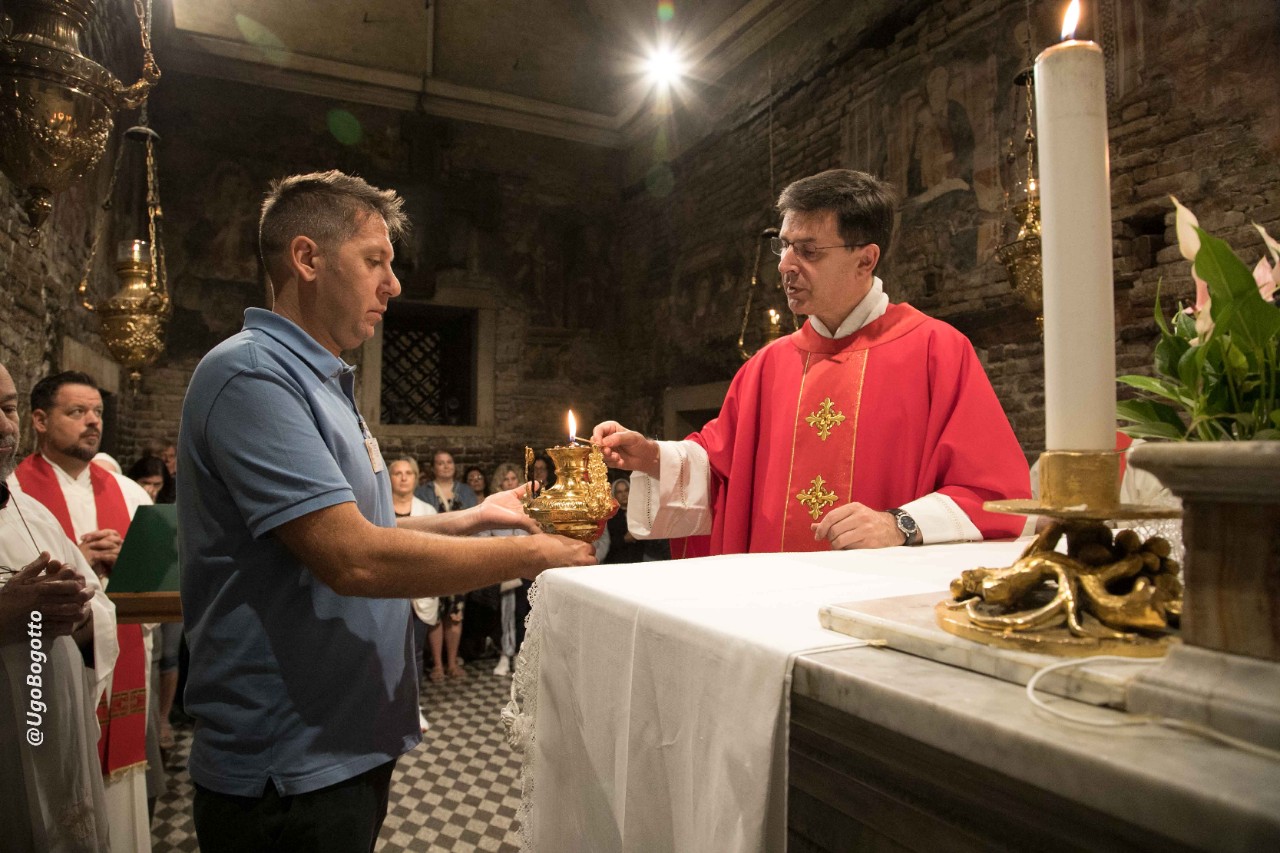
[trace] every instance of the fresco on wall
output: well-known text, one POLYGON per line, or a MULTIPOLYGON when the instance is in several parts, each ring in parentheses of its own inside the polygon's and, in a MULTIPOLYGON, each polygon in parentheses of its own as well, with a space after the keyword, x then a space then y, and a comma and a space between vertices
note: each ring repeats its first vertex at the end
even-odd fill
POLYGON ((945 64, 928 61, 923 69, 913 69, 912 78, 922 82, 904 87, 905 93, 894 103, 882 101, 880 92, 894 89, 887 86, 857 101, 846 116, 843 128, 845 163, 889 180, 897 189, 902 200, 896 257, 908 266, 924 265, 933 268, 940 278, 968 271, 990 256, 1003 237, 1003 193, 998 170, 998 135, 996 131, 996 71, 994 58, 985 57, 979 60, 956 60, 945 64))

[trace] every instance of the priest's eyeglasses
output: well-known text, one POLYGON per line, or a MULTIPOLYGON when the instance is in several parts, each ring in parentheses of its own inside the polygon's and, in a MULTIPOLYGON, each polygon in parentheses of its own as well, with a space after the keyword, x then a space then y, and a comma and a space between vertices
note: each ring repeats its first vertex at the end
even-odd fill
POLYGON ((780 257, 789 249, 793 251, 796 257, 805 262, 811 262, 816 261, 824 250, 832 248, 844 248, 851 249, 869 245, 869 243, 840 244, 825 246, 815 246, 810 242, 793 242, 780 237, 771 237, 770 242, 770 247, 773 253, 780 257))

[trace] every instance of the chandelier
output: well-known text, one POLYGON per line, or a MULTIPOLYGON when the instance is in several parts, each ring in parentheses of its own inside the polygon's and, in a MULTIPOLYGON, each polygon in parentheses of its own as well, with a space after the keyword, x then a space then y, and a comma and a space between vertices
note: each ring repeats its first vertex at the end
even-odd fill
POLYGON ((96 0, 16 0, 5 5, 9 20, 0 40, 0 139, 0 168, 26 195, 24 209, 32 229, 30 240, 35 243, 52 208, 51 196, 85 175, 100 160, 112 131, 116 109, 139 107, 160 75, 152 53, 142 0, 132 0, 140 24, 143 59, 142 78, 126 87, 102 66, 81 54, 81 36, 94 12, 96 0))

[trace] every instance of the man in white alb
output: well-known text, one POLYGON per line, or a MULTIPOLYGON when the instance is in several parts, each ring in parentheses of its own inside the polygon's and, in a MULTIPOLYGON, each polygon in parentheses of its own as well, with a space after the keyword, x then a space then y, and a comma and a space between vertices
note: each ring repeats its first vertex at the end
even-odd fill
MULTIPOLYGON (((19 463, 9 484, 46 506, 101 579, 107 578, 118 556, 128 525, 138 506, 153 503, 149 495, 135 482, 91 463, 101 444, 103 400, 92 378, 82 373, 64 372, 40 380, 31 392, 31 421, 37 437, 37 451, 19 463)), ((99 747, 104 782, 112 851, 150 851, 151 843, 145 784, 146 754, 147 666, 149 655, 140 625, 117 625, 116 634, 119 651, 110 686, 97 712, 102 731, 99 747)))
POLYGON ((0 818, 6 851, 99 851, 107 848, 108 839, 102 776, 97 751, 99 730, 95 710, 109 682, 117 655, 115 610, 89 566, 53 516, 42 505, 25 495, 11 494, 5 480, 16 467, 19 432, 17 389, 5 366, 0 363, 0 769, 0 818))

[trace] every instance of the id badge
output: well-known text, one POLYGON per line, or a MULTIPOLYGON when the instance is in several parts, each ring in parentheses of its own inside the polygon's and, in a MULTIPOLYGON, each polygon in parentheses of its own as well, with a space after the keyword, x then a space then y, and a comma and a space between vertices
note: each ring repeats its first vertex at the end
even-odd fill
POLYGON ((380 452, 377 439, 373 437, 364 438, 364 443, 369 459, 373 473, 378 473, 384 470, 385 465, 384 460, 380 452))

